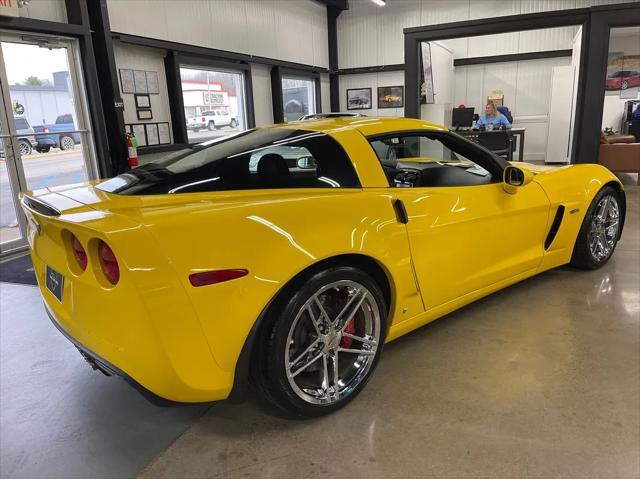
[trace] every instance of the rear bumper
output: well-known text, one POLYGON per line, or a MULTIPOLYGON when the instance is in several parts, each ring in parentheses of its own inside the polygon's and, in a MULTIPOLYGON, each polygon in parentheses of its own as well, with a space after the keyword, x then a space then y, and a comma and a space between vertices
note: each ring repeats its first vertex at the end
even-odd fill
POLYGON ((151 403, 158 406, 179 406, 197 404, 207 404, 211 403, 192 403, 173 401, 159 396, 143 386, 126 373, 104 359, 76 340, 64 330, 55 316, 48 306, 46 302, 44 302, 45 309, 51 321, 61 334, 76 347, 87 362, 91 365, 93 369, 97 369, 109 376, 117 376, 123 379, 151 403))
MULTIPOLYGON (((93 273, 88 267, 84 275, 76 276, 66 267, 65 257, 58 253, 45 263, 32 249, 32 260, 47 312, 54 325, 80 350, 91 365, 108 374, 122 377, 155 404, 206 403, 227 399, 233 386, 233 372, 222 371, 213 357, 207 342, 197 321, 189 311, 190 306, 181 293, 181 288, 151 282, 149 288, 139 291, 131 272, 122 271, 121 284, 111 289, 98 288, 92 279, 93 273), (62 303, 46 288, 45 273, 46 263, 65 277, 62 303), (130 275, 126 281, 123 274, 130 275)), ((44 248, 45 234, 36 237, 36 251, 44 248)))

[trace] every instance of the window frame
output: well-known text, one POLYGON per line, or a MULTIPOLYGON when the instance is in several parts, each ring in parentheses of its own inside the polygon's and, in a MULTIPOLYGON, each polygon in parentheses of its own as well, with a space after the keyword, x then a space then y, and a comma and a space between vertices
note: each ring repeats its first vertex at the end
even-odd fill
MULTIPOLYGON (((433 130, 400 130, 367 136, 366 138, 369 145, 378 162, 378 164, 388 182, 390 189, 395 187, 384 172, 383 164, 373 146, 371 141, 382 140, 397 137, 401 137, 422 136, 434 139, 446 137, 455 146, 460 145, 462 149, 469 149, 474 153, 478 153, 480 161, 465 155, 470 160, 487 170, 495 180, 490 183, 497 183, 502 182, 504 170, 510 163, 506 160, 496 155, 482 146, 463 137, 449 130, 445 131, 433 130)), ((436 188, 463 187, 484 186, 482 185, 461 185, 457 186, 439 186, 413 187, 416 188, 436 188)), ((453 150, 455 154, 458 151, 453 150)))
POLYGON ((189 142, 182 90, 180 70, 182 68, 223 71, 231 73, 242 73, 244 77, 244 88, 246 131, 255 128, 255 116, 251 64, 240 61, 225 61, 215 57, 182 53, 175 51, 168 51, 165 60, 165 70, 167 78, 167 86, 170 105, 174 143, 162 149, 156 148, 154 152, 177 150, 181 148, 191 148, 199 142, 189 142))
POLYGON ((315 96, 315 114, 322 113, 321 76, 320 72, 274 66, 271 70, 272 108, 273 106, 273 119, 274 123, 285 123, 283 98, 282 83, 283 77, 292 77, 305 80, 309 80, 314 82, 315 96))

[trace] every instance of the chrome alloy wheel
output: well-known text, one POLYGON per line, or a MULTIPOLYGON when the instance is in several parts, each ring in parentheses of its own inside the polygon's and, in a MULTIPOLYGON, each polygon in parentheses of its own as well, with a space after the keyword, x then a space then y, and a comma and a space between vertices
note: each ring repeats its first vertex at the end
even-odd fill
POLYGON ((612 253, 618 238, 620 212, 616 198, 610 194, 602 198, 597 205, 592 220, 588 238, 590 253, 595 261, 601 262, 607 259, 612 253))
POLYGON ((341 280, 324 286, 311 296, 298 312, 291 326, 287 339, 285 354, 285 365, 286 375, 292 388, 301 399, 311 404, 329 404, 338 401, 351 393, 366 377, 374 362, 381 335, 381 319, 379 307, 372 293, 362 284, 349 280, 341 280))

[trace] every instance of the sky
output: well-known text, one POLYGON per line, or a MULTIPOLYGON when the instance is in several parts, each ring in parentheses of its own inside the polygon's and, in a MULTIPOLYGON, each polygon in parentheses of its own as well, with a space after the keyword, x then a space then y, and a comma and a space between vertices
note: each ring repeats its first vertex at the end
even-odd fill
POLYGON ((23 83, 26 78, 30 76, 35 76, 42 79, 47 79, 53 84, 53 78, 52 73, 59 71, 68 71, 68 66, 66 49, 60 48, 50 50, 47 48, 41 48, 36 45, 31 45, 14 43, 2 42, 2 52, 4 59, 9 84, 23 83))

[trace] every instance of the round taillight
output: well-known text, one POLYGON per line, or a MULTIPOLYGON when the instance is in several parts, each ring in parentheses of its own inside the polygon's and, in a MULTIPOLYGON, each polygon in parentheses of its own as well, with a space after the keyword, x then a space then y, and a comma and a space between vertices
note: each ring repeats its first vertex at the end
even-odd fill
POLYGON ((74 252, 74 256, 78 264, 83 271, 86 270, 88 260, 86 252, 79 240, 73 235, 71 241, 73 252, 74 252))
POLYGON ((109 246, 104 242, 100 240, 99 247, 99 257, 103 272, 110 283, 114 285, 118 283, 120 274, 119 271, 119 266, 115 255, 109 246))

